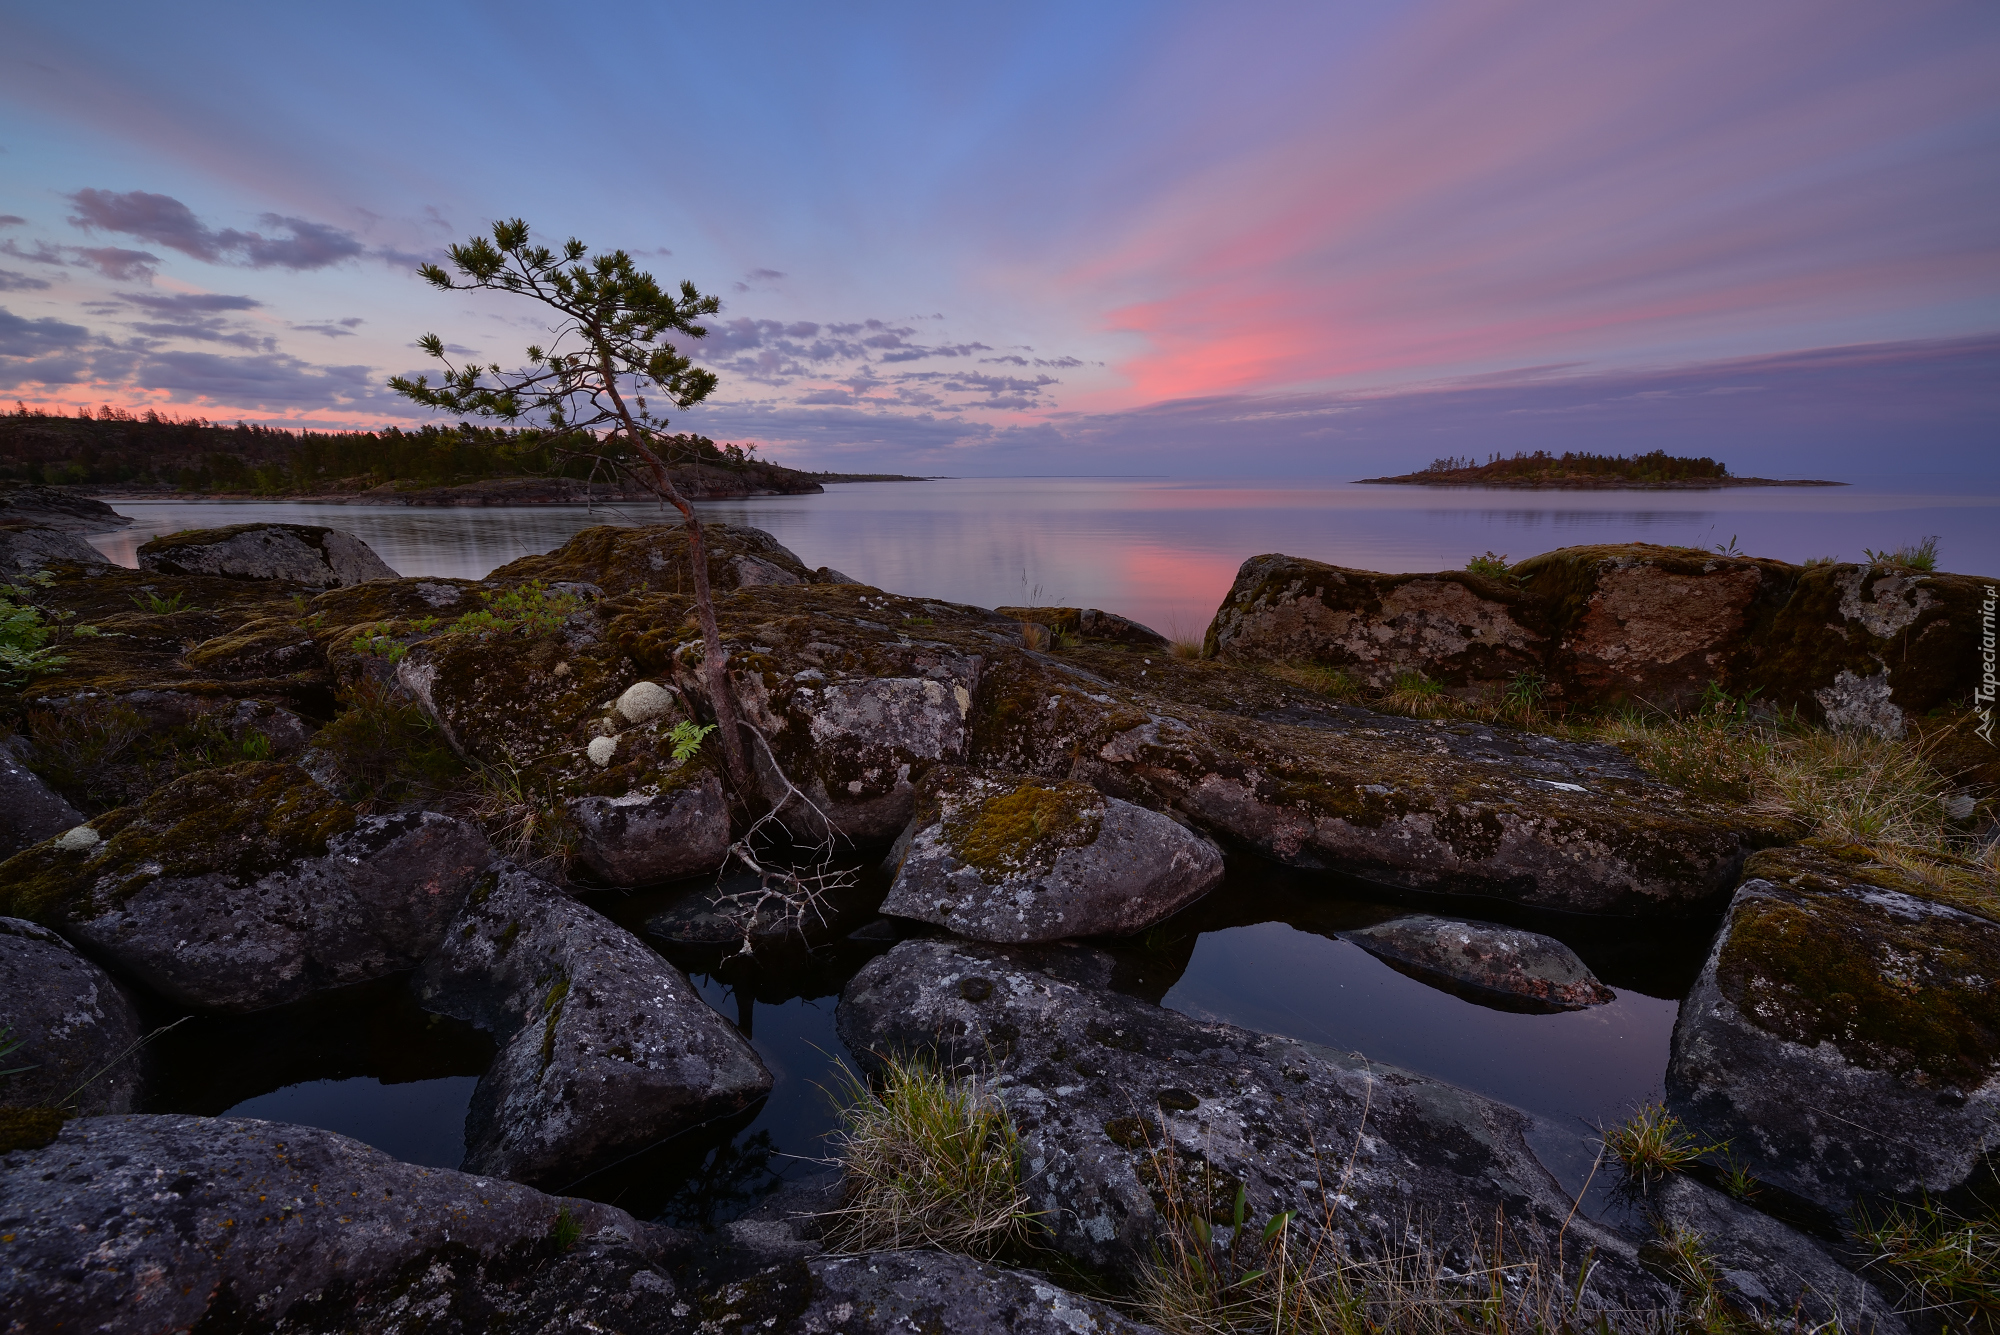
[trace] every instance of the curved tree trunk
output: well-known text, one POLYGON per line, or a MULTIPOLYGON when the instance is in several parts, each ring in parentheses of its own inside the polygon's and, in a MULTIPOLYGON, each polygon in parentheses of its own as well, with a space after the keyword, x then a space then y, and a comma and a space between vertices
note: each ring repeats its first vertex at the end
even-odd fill
POLYGON ((663 461, 646 441, 620 401, 618 405, 631 444, 650 467, 657 492, 681 513, 687 533, 697 615, 704 641, 703 675, 706 681, 731 785, 744 805, 756 808, 758 792, 741 731, 741 723, 727 671, 727 660, 712 600, 704 530, 689 501, 675 487, 663 461))

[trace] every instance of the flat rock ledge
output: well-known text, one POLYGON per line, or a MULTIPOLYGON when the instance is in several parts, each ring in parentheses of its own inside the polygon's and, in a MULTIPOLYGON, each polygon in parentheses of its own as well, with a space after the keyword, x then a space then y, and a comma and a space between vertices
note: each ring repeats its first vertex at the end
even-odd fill
POLYGON ((771 1090, 771 1077, 746 1040, 699 996, 684 974, 629 933, 540 879, 512 867, 493 873, 475 889, 439 951, 423 965, 416 984, 425 1007, 477 1024, 498 1036, 503 1048, 475 1091, 466 1127, 466 1167, 532 1183, 566 1183, 708 1119, 738 1111, 771 1090))
POLYGON ((1083 784, 941 768, 926 779, 917 815, 890 857, 896 872, 883 912, 933 923, 971 939, 1001 943, 1023 943, 1141 932, 1206 894, 1223 879, 1223 857, 1213 843, 1163 814, 1102 794, 1083 784))
POLYGON ((842 996, 835 1018, 842 1039, 865 1063, 880 1054, 917 1053, 982 1071, 1019 1126, 1031 1197, 1050 1225, 1052 1246, 1089 1268, 1128 1283, 1138 1277, 1163 1229, 1160 1156, 1170 1144, 1183 1173, 1211 1172, 1221 1201, 1243 1186, 1249 1219, 1258 1225, 1284 1210, 1297 1210, 1300 1229, 1350 1253, 1402 1248, 1409 1228, 1421 1229, 1454 1267, 1465 1267, 1499 1227, 1506 1259, 1560 1268, 1556 1239, 1564 1237, 1572 1259, 1595 1247, 1596 1263, 1585 1284, 1584 1304, 1621 1311, 1664 1306, 1668 1290, 1639 1266, 1632 1241, 1571 1211, 1571 1203, 1526 1145, 1527 1116, 1456 1087, 1305 1043, 1187 1017, 1107 990, 1111 961, 1100 952, 1077 947, 1003 947, 944 940, 903 942, 862 969, 842 996))
POLYGON ((62 1330, 138 1335, 197 1327, 286 1331, 469 1332, 494 1329, 672 1331, 673 1282, 655 1262, 673 1236, 595 1202, 555 1198, 510 1182, 406 1164, 332 1131, 263 1121, 175 1116, 129 1116, 72 1120, 49 1146, 0 1157, 0 1278, 8 1334, 62 1330), (565 1212, 580 1241, 566 1251, 557 1232, 565 1212))
POLYGON ((1556 939, 1523 929, 1423 915, 1413 915, 1341 934, 1364 950, 1425 981, 1444 980, 1455 991, 1498 1008, 1548 1013, 1584 1009, 1614 1001, 1616 994, 1601 983, 1577 955, 1556 939))

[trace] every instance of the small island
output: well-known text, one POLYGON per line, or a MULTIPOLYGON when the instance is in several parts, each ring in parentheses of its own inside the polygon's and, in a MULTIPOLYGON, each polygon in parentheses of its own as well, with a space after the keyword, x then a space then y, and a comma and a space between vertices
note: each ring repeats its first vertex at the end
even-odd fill
POLYGON ((1695 458, 1669 455, 1659 450, 1629 457, 1576 452, 1555 455, 1539 450, 1503 458, 1496 452, 1482 465, 1469 458, 1439 458, 1419 472, 1395 476, 1361 479, 1357 483, 1579 490, 1686 490, 1749 487, 1847 485, 1836 481, 1805 479, 1780 480, 1731 476, 1726 465, 1707 457, 1695 458))

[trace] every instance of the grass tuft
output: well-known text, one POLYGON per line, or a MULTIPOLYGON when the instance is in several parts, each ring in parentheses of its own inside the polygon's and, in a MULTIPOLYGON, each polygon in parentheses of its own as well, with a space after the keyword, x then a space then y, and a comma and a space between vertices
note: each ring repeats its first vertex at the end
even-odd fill
POLYGON ((1920 572, 1934 572, 1937 568, 1939 536, 1931 535, 1914 545, 1907 544, 1892 551, 1880 551, 1864 548, 1864 554, 1870 563, 1876 566, 1920 572))
POLYGON ((1967 1219, 1926 1203, 1918 1205, 1892 1205, 1878 1220, 1859 1213, 1853 1235, 1872 1253, 1864 1268, 1887 1274, 1902 1286, 1914 1307, 1928 1313, 1948 1330, 2000 1332, 2000 1224, 1991 1219, 1967 1219))
POLYGON ((1643 1105, 1624 1123, 1605 1134, 1605 1145, 1624 1168, 1629 1179, 1643 1187, 1670 1174, 1683 1171, 1706 1155, 1724 1148, 1718 1144, 1704 1142, 1662 1104, 1643 1105))
POLYGON ((877 1088, 842 1066, 844 1106, 833 1146, 844 1175, 842 1205, 822 1216, 825 1242, 831 1252, 849 1254, 885 1249, 936 1248, 987 1259, 1027 1249, 1040 1231, 1023 1185, 1018 1133, 998 1098, 977 1078, 947 1073, 917 1059, 888 1059, 877 1088))

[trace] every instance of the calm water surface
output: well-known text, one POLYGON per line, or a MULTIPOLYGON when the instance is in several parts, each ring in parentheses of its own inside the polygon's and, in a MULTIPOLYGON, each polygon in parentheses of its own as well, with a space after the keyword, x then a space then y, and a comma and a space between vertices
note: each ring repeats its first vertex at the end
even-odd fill
MULTIPOLYGON (((837 484, 822 494, 703 503, 704 515, 769 530, 811 566, 825 565, 892 592, 987 606, 1027 604, 1095 606, 1127 615, 1166 633, 1200 635, 1244 558, 1273 551, 1386 573, 1454 569, 1489 549, 1517 560, 1567 544, 1636 541, 1709 547, 1734 541, 1747 554, 1797 561, 1820 556, 1860 559, 1864 547, 1891 548, 1939 534, 1944 568, 1969 573, 2000 573, 2000 486, 1987 479, 1932 477, 1828 488, 1750 489, 1712 492, 1538 493, 1296 482, 1285 484, 1110 478, 945 479, 918 483, 837 484)), ((453 509, 248 502, 194 504, 114 501, 137 524, 91 540, 116 562, 136 566, 136 547, 149 537, 185 528, 268 520, 336 525, 356 533, 402 574, 477 578, 515 557, 547 551, 591 523, 662 523, 672 517, 656 506, 453 509)))

